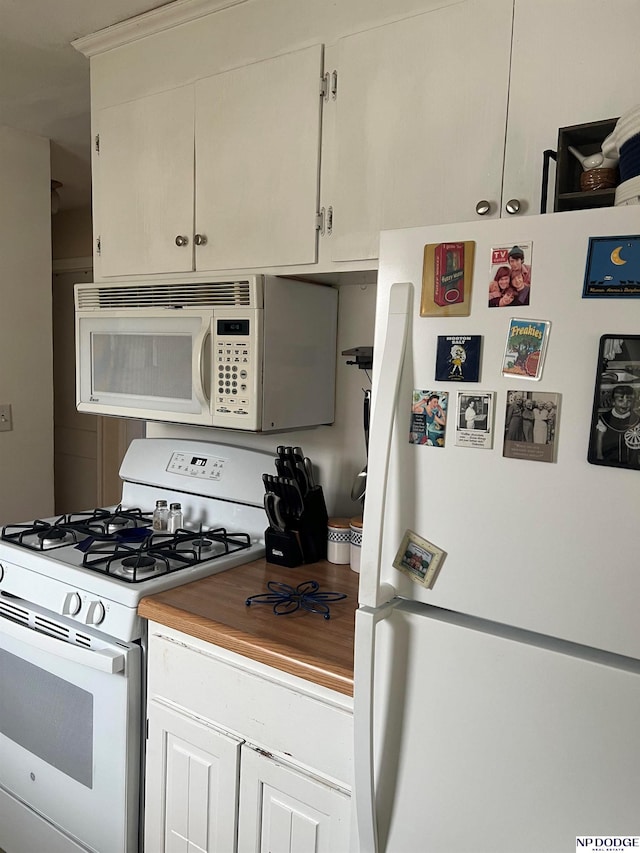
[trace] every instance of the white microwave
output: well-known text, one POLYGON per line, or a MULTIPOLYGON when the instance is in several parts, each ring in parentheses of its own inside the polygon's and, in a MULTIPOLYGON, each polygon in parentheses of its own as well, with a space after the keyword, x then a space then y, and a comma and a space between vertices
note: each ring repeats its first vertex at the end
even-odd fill
POLYGON ((332 423, 334 418, 338 290, 328 286, 271 276, 254 275, 237 280, 173 281, 84 283, 75 285, 76 361, 76 398, 78 412, 253 431, 275 431, 332 423))

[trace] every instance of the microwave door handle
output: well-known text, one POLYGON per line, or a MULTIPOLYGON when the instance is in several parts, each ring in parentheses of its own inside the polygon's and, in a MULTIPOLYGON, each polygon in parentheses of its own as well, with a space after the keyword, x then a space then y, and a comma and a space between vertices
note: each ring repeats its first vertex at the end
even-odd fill
POLYGON ((19 624, 0 616, 2 633, 42 651, 52 654, 60 658, 86 666, 99 671, 114 674, 121 672, 124 668, 125 662, 124 655, 109 648, 95 649, 87 649, 75 646, 60 639, 19 624))
POLYGON ((211 330, 209 326, 204 326, 194 342, 192 370, 195 394, 202 407, 208 409, 210 400, 206 390, 204 378, 205 362, 205 355, 207 339, 211 337, 211 330))

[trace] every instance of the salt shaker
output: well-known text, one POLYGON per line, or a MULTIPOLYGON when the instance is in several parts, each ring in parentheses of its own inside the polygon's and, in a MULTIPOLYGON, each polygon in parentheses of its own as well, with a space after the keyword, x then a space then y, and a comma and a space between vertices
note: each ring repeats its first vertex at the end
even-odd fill
POLYGON ((180 503, 171 503, 170 505, 167 529, 171 533, 176 533, 179 529, 183 527, 183 517, 182 508, 180 503))
POLYGON ((158 531, 167 530, 169 510, 167 506, 167 500, 157 500, 155 509, 153 513, 152 522, 152 529, 158 531))
POLYGON ((329 518, 327 529, 327 560, 332 563, 342 565, 348 565, 350 561, 350 523, 348 518, 329 518))

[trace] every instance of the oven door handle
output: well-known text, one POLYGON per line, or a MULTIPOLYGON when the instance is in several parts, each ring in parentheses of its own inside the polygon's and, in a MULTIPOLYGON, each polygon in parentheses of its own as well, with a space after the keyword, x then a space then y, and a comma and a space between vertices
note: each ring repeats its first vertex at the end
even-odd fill
POLYGON ((35 629, 21 625, 0 616, 0 631, 4 634, 38 649, 69 661, 77 663, 99 671, 115 675, 125 669, 125 655, 108 647, 92 649, 81 648, 56 637, 42 633, 35 629))

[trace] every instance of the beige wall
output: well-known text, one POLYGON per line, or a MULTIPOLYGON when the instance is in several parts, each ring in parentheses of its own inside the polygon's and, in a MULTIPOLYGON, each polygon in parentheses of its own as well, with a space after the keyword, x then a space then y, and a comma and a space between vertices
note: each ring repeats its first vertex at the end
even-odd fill
POLYGON ((77 412, 75 401, 75 349, 74 284, 93 280, 92 257, 92 223, 90 207, 59 211, 52 219, 53 289, 54 410, 55 515, 119 503, 122 485, 117 472, 130 439, 144 435, 143 422, 103 417, 77 412))
POLYGON ((0 432, 0 524, 17 523, 36 517, 47 517, 53 513, 53 409, 51 283, 50 186, 49 140, 7 128, 0 126, 0 264, 0 403, 12 405, 13 430, 0 432))
POLYGON ((77 258, 92 258, 92 220, 90 207, 61 211, 52 217, 51 225, 52 255, 53 260, 77 258))

